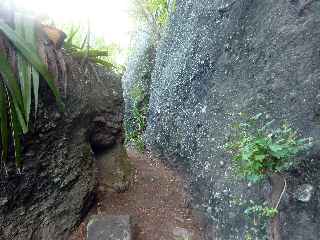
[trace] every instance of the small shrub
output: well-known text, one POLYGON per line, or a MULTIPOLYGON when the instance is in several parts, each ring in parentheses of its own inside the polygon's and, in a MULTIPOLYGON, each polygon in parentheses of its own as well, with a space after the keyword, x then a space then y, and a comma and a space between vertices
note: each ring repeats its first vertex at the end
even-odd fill
POLYGON ((292 158, 302 151, 308 149, 311 145, 311 138, 298 138, 297 133, 287 122, 284 122, 281 127, 274 129, 272 128, 273 120, 259 126, 259 121, 262 115, 263 114, 258 114, 245 122, 235 125, 231 139, 226 148, 233 154, 233 158, 232 163, 234 168, 239 175, 252 182, 256 182, 267 176, 287 170, 291 167, 298 164, 298 162, 292 158))
MULTIPOLYGON (((294 157, 302 151, 311 147, 312 143, 310 138, 299 138, 296 131, 285 121, 278 129, 272 127, 274 120, 265 123, 262 119, 262 113, 248 119, 243 123, 236 124, 233 129, 233 132, 230 140, 225 147, 233 154, 232 165, 239 176, 244 178, 249 181, 256 182, 268 176, 272 178, 278 175, 299 163, 294 157)), ((277 216, 279 204, 287 186, 285 178, 283 175, 284 186, 277 202, 274 206, 269 206, 266 202, 262 205, 254 204, 245 209, 244 214, 253 218, 254 225, 260 227, 249 229, 245 234, 245 240, 258 239, 268 239, 267 232, 267 225, 269 220, 277 216)), ((276 229, 273 224, 273 229, 276 229)))

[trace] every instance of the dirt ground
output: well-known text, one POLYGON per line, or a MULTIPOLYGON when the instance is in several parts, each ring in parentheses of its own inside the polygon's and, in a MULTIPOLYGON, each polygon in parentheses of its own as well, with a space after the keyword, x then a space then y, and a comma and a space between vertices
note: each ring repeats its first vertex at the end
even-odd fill
MULTIPOLYGON (((191 209, 187 206, 188 198, 183 186, 183 179, 174 171, 165 166, 160 160, 153 158, 148 154, 143 155, 132 150, 128 150, 128 156, 134 167, 134 175, 128 190, 122 193, 110 192, 110 190, 99 187, 97 199, 97 205, 93 213, 116 215, 130 215, 133 220, 135 231, 135 240, 200 240, 200 226, 196 219, 191 214, 191 209), (192 233, 192 238, 179 238, 174 235, 179 228, 184 229, 192 233)), ((72 240, 85 240, 85 224, 83 223, 77 232, 72 236, 72 240)), ((103 179, 98 180, 103 182, 103 179)))

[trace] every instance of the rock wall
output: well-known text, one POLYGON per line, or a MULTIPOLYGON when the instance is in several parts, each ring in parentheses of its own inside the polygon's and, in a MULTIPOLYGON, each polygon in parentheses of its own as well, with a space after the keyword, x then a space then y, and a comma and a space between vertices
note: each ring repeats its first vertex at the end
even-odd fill
POLYGON ((155 67, 152 78, 149 115, 146 136, 150 148, 164 157, 174 166, 182 167, 188 175, 194 198, 193 205, 207 215, 213 224, 204 238, 226 240, 245 239, 245 232, 252 227, 250 222, 243 217, 243 209, 234 203, 234 199, 253 200, 266 198, 270 192, 270 187, 267 182, 257 186, 237 181, 231 173, 229 159, 222 147, 229 135, 231 124, 239 120, 238 112, 253 114, 262 112, 279 121, 286 118, 305 137, 312 137, 317 141, 312 149, 302 157, 304 163, 300 167, 287 173, 288 188, 280 207, 281 239, 299 240, 303 239, 320 240, 320 215, 319 174, 320 169, 319 146, 320 127, 319 123, 320 105, 320 1, 284 0, 215 0, 203 0, 191 1, 177 0, 175 13, 157 51, 155 67), (314 191, 307 191, 311 197, 306 201, 302 201, 298 193, 310 189, 311 185, 314 191))
MULTIPOLYGON (((9 173, 8 178, 1 174, 0 211, 0 240, 37 240, 44 239, 48 240, 67 239, 71 232, 86 214, 92 204, 95 197, 96 180, 94 152, 102 151, 118 143, 123 143, 124 137, 122 125, 124 103, 122 97, 121 79, 115 74, 107 72, 103 69, 90 64, 82 66, 80 62, 65 54, 63 58, 66 63, 67 71, 67 76, 62 75, 61 68, 57 68, 59 72, 58 84, 61 88, 61 93, 66 96, 64 100, 67 109, 62 113, 58 111, 53 97, 45 84, 41 86, 39 112, 33 121, 31 131, 23 140, 24 169, 22 175, 17 175, 13 165, 9 165, 9 173), (63 92, 66 85, 67 92, 63 92)), ((53 61, 49 58, 49 64, 52 68, 53 61)))
POLYGON ((125 108, 126 130, 130 132, 135 130, 136 127, 131 123, 135 121, 132 114, 135 102, 137 102, 139 109, 147 108, 148 106, 150 95, 151 76, 154 66, 155 54, 156 46, 156 42, 154 34, 151 30, 144 26, 143 30, 137 32, 133 40, 133 51, 130 56, 128 62, 127 69, 122 79, 123 88, 124 90, 125 108), (139 97, 135 99, 135 96, 138 91, 141 93, 139 97))

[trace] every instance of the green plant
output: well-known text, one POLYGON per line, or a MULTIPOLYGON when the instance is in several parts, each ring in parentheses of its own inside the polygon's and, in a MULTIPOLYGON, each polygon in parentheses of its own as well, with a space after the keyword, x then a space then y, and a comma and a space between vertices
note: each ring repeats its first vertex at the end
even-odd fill
POLYGON ((137 86, 132 89, 131 93, 131 97, 133 101, 133 103, 131 113, 131 121, 127 121, 126 125, 126 133, 127 141, 132 141, 139 151, 143 152, 145 148, 145 146, 142 135, 146 127, 146 106, 143 105, 145 97, 144 91, 143 91, 142 87, 138 86, 137 86))
POLYGON ((115 63, 115 55, 119 50, 117 45, 113 44, 106 44, 102 38, 93 38, 91 32, 89 22, 88 24, 88 28, 86 32, 78 26, 70 25, 62 27, 67 31, 67 37, 64 43, 64 47, 69 53, 78 58, 83 60, 83 62, 88 60, 95 63, 104 66, 106 69, 120 71, 123 67, 115 63))
POLYGON ((150 12, 153 16, 157 25, 161 27, 162 27, 167 24, 169 13, 169 8, 167 0, 147 0, 145 3, 145 8, 146 8, 148 12, 150 12))
POLYGON ((262 205, 255 205, 251 206, 246 209, 245 209, 244 213, 249 216, 250 215, 255 215, 259 217, 270 218, 271 218, 275 217, 278 213, 278 209, 272 207, 268 207, 266 202, 262 205))
POLYGON ((245 240, 253 240, 253 238, 251 234, 247 232, 245 235, 245 240))
POLYGON ((180 236, 182 237, 176 237, 176 240, 192 240, 191 237, 187 236, 188 237, 184 237, 180 236))
POLYGON ((170 10, 175 11, 176 5, 176 0, 171 1, 165 0, 134 0, 132 9, 133 14, 133 18, 137 21, 138 25, 143 24, 147 24, 155 32, 157 36, 161 36, 160 35, 163 29, 167 25, 169 18, 170 10))
MULTIPOLYGON (((269 220, 277 217, 279 205, 287 186, 286 180, 284 176, 281 177, 282 173, 293 166, 297 166, 299 162, 293 158, 302 151, 312 147, 312 142, 310 138, 298 138, 297 132, 285 121, 279 128, 272 128, 274 120, 264 123, 262 118, 263 114, 260 113, 253 117, 249 118, 244 123, 239 123, 234 126, 230 140, 226 145, 227 150, 233 154, 232 165, 239 176, 244 178, 249 181, 256 182, 268 176, 272 186, 272 198, 279 198, 273 199, 270 207, 266 202, 262 205, 253 204, 244 211, 245 215, 253 217, 254 221, 254 225, 261 225, 258 229, 253 228, 247 231, 245 235, 245 239, 268 239, 267 234, 267 224, 269 220), (283 187, 282 192, 274 192, 274 186, 279 184, 279 179, 283 179, 283 187)), ((279 231, 275 221, 272 221, 272 234, 279 231)))
POLYGON ((232 163, 234 168, 239 175, 250 181, 255 182, 273 174, 282 172, 297 164, 297 162, 293 158, 300 152, 309 148, 312 144, 310 138, 298 138, 297 133, 287 122, 284 122, 281 127, 275 129, 271 128, 274 121, 270 121, 265 124, 258 123, 263 114, 259 114, 249 119, 245 123, 236 124, 233 129, 233 134, 229 142, 226 147, 233 155, 233 159, 232 163))
POLYGON ((261 205, 257 204, 253 204, 252 200, 251 202, 251 206, 247 207, 244 212, 244 214, 252 220, 253 226, 246 231, 245 235, 245 239, 257 239, 261 240, 264 239, 268 240, 267 233, 267 228, 268 224, 271 220, 272 219, 276 217, 278 213, 278 209, 271 207, 268 206, 267 202, 265 202, 261 205))
POLYGON ((278 214, 278 209, 271 207, 269 207, 266 201, 260 204, 252 200, 247 200, 237 197, 233 197, 229 204, 239 207, 243 210, 245 218, 247 219, 249 224, 245 226, 246 228, 244 238, 246 240, 267 240, 267 227, 269 222, 278 214))
POLYGON ((39 74, 41 74, 53 93, 62 111, 64 107, 59 92, 54 83, 54 76, 48 70, 38 55, 37 50, 37 41, 35 35, 35 27, 33 21, 15 15, 15 30, 5 23, 4 21, 0 20, 0 30, 17 50, 17 69, 18 73, 16 74, 9 61, 10 60, 3 45, 0 49, 0 73, 1 77, 0 86, 0 107, 1 147, 2 151, 0 164, 6 169, 6 164, 8 157, 10 139, 12 139, 16 165, 19 173, 23 164, 21 154, 20 136, 28 132, 30 117, 32 97, 32 87, 35 107, 35 112, 37 112, 39 84, 39 74))

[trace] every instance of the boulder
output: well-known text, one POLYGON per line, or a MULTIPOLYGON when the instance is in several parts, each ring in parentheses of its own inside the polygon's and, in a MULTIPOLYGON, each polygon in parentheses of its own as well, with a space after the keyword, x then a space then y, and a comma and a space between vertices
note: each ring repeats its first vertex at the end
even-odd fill
POLYGON ((303 163, 298 168, 287 173, 288 189, 280 206, 280 222, 282 239, 298 240, 303 239, 315 240, 320 238, 319 232, 320 224, 320 196, 317 190, 319 181, 320 161, 319 153, 320 119, 320 50, 319 46, 320 32, 320 1, 287 0, 283 1, 271 0, 267 1, 227 0, 210 1, 206 0, 189 1, 177 0, 175 12, 157 50, 155 67, 152 76, 148 124, 146 136, 149 147, 174 166, 184 169, 188 176, 193 195, 193 206, 205 213, 212 223, 211 233, 217 235, 206 238, 227 240, 245 239, 245 234, 252 225, 244 216, 242 207, 235 203, 236 199, 261 201, 271 192, 267 182, 260 185, 251 185, 235 179, 230 168, 230 158, 223 148, 228 138, 232 124, 239 121, 239 113, 244 112, 250 114, 265 113, 278 124, 285 119, 297 129, 302 137, 312 137, 316 140, 313 149, 301 156, 303 163), (308 201, 297 200, 295 194, 296 187, 305 184, 313 185, 315 190, 308 194, 308 201))
POLYGON ((177 227, 173 229, 173 234, 177 240, 191 240, 193 235, 194 234, 190 231, 186 229, 178 227, 177 227))
POLYGON ((115 216, 109 215, 96 215, 92 216, 87 225, 87 240, 132 240, 132 232, 131 221, 130 216, 126 215, 115 216))
POLYGON ((44 239, 49 240, 66 239, 85 215, 94 201, 95 196, 96 180, 94 152, 105 150, 115 144, 123 143, 124 136, 122 126, 123 111, 124 105, 120 77, 90 63, 82 66, 82 61, 74 59, 61 51, 51 50, 63 55, 67 71, 64 78, 60 68, 57 83, 64 98, 66 108, 64 112, 60 112, 57 108, 54 98, 45 83, 41 80, 40 93, 40 101, 37 115, 33 118, 30 132, 23 138, 23 152, 24 168, 20 176, 16 171, 12 160, 8 164, 9 171, 7 177, 2 173, 0 183, 0 240, 37 240, 44 239))
POLYGON ((99 169, 98 174, 99 183, 99 187, 105 191, 108 190, 112 192, 116 192, 120 193, 125 191, 129 188, 129 184, 132 176, 133 171, 133 167, 128 157, 125 147, 121 144, 118 144, 104 152, 98 153, 96 160, 97 168, 99 169))

